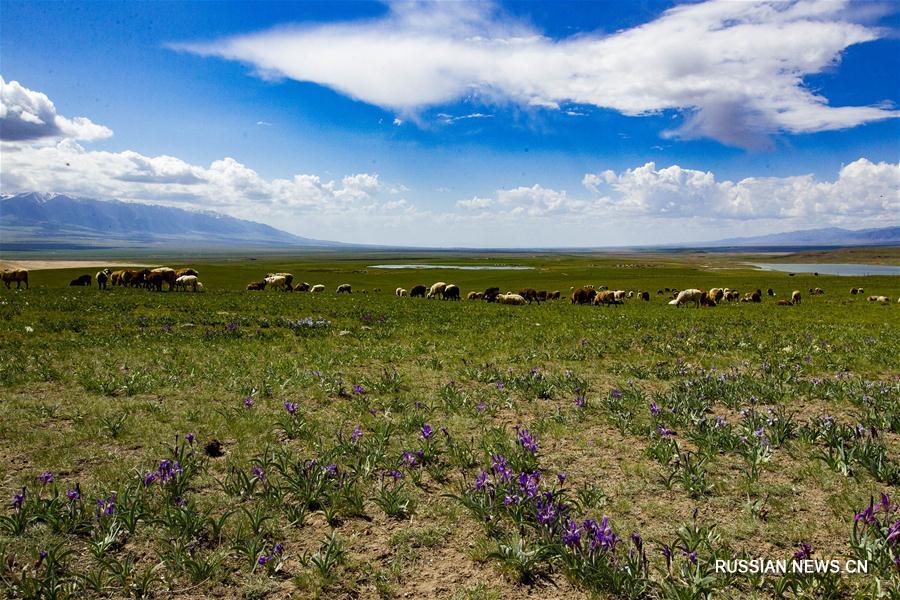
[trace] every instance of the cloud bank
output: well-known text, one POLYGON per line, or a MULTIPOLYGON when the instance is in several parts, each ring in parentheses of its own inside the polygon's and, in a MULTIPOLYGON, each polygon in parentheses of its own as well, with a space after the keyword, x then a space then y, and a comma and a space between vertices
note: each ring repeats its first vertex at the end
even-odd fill
MULTIPOLYGON (((129 149, 120 152, 89 150, 75 139, 87 134, 66 119, 54 136, 69 136, 57 141, 51 136, 1 141, 0 188, 5 194, 23 191, 56 192, 102 199, 119 199, 215 210, 237 217, 263 222, 306 236, 362 243, 491 246, 603 245, 676 242, 835 224, 854 227, 873 226, 900 222, 900 164, 870 161, 864 157, 842 167, 833 180, 820 181, 808 174, 789 177, 750 177, 737 181, 719 180, 714 173, 672 165, 660 168, 653 162, 622 171, 604 170, 585 174, 572 193, 533 183, 457 201, 454 205, 438 206, 401 184, 384 182, 377 173, 356 173, 328 180, 314 174, 298 174, 284 178, 266 178, 230 156, 199 166, 170 155, 148 156, 129 149)), ((17 97, 37 99, 46 112, 53 105, 46 96, 15 84, 17 97)), ((110 132, 105 127, 91 123, 89 130, 110 132)))
POLYGON ((204 56, 215 56, 251 64, 262 77, 283 77, 320 84, 353 98, 404 114, 465 99, 476 99, 485 103, 504 101, 558 109, 562 103, 590 105, 636 117, 674 109, 684 116, 680 125, 664 135, 682 138, 711 138, 730 146, 763 147, 774 133, 796 134, 841 129, 899 116, 890 106, 829 106, 828 99, 805 87, 804 77, 835 67, 847 47, 878 39, 883 32, 848 20, 847 2, 836 0, 773 2, 711 1, 672 8, 650 23, 614 33, 593 32, 557 40, 546 36, 529 25, 503 15, 495 6, 471 3, 394 3, 383 18, 347 23, 284 27, 202 43, 178 43, 171 47, 204 56))
POLYGON ((45 94, 30 90, 16 81, 7 82, 0 76, 0 141, 31 141, 66 138, 89 141, 99 140, 111 137, 113 133, 109 128, 96 124, 84 117, 67 118, 57 113, 54 104, 45 94))

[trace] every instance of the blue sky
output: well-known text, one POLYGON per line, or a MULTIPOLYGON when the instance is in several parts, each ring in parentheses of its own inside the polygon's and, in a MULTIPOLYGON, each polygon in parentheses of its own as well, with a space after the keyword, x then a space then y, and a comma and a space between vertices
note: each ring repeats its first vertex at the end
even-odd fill
POLYGON ((900 14, 895 3, 784 3, 564 2, 393 4, 358 2, 197 3, 5 2, 0 2, 0 73, 4 81, 0 183, 5 194, 29 189, 205 208, 263 221, 302 235, 359 242, 452 245, 605 245, 712 239, 739 234, 833 225, 858 227, 900 223, 900 126, 895 105, 900 99, 900 14), (46 129, 18 128, 28 111, 63 121, 46 129))

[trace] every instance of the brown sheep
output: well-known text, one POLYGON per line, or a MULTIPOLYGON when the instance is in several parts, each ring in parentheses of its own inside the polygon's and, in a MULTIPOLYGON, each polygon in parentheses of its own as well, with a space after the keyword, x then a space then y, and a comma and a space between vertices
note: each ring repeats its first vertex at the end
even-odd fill
POLYGON ((773 297, 776 295, 773 289, 772 288, 768 288, 767 291, 767 295, 771 297, 773 297))
POLYGON ((538 292, 533 288, 524 288, 519 290, 518 295, 522 296, 529 304, 533 301, 538 301, 538 292))
MULTIPOLYGON (((177 279, 176 273, 174 269, 167 267, 160 267, 152 270, 150 274, 159 274, 162 282, 168 283, 168 290, 171 291, 174 289, 175 282, 177 279)), ((151 283, 156 287, 156 278, 152 277, 151 283)))
POLYGON ((548 300, 559 300, 561 296, 561 292, 560 290, 556 290, 552 292, 549 292, 547 296, 548 300))
POLYGON ((22 283, 24 282, 27 290, 29 288, 28 271, 24 269, 14 269, 10 270, 4 270, 0 276, 7 289, 10 289, 12 281, 18 285, 16 289, 20 289, 22 283))
POLYGON ((199 272, 192 268, 185 268, 176 270, 176 278, 184 276, 199 276, 199 272))
POLYGON ((859 292, 858 288, 854 287, 850 289, 850 294, 853 295, 857 295, 859 292))
POLYGON ((447 284, 442 293, 442 299, 447 300, 460 300, 460 291, 459 287, 453 284, 447 284))
POLYGON ((265 289, 267 282, 264 280, 258 282, 254 282, 247 285, 246 289, 249 291, 260 291, 265 289))
POLYGON ((479 292, 472 291, 467 294, 467 300, 479 300, 483 299, 483 293, 479 292))
POLYGON ((84 274, 75 279, 71 281, 69 285, 70 287, 81 286, 92 286, 92 277, 88 274, 84 274))
POLYGON ((302 282, 294 287, 292 291, 303 292, 307 292, 310 290, 311 286, 310 284, 306 282, 302 282))
POLYGON ((801 294, 799 290, 794 290, 791 295, 791 301, 795 304, 800 304, 801 302, 801 294))
POLYGON ((639 299, 643 301, 649 302, 650 300, 650 293, 647 291, 640 291, 638 295, 639 299))
POLYGON ((483 294, 483 299, 488 302, 496 302, 497 297, 500 293, 500 287, 488 287, 483 294))
POLYGON ((597 293, 594 289, 578 288, 573 293, 571 299, 572 304, 577 304, 581 305, 586 304, 591 304, 597 293))
POLYGON ((794 304, 792 301, 783 299, 781 299, 776 302, 777 305, 782 306, 793 306, 794 304))
POLYGON ((537 292, 537 300, 540 301, 546 301, 548 298, 548 293, 546 290, 542 290, 537 292))
POLYGON ((596 293, 593 299, 593 305, 618 306, 625 304, 623 300, 617 297, 616 293, 611 291, 601 291, 596 293))
POLYGON ((111 273, 109 281, 113 286, 120 285, 124 285, 124 278, 125 270, 118 270, 111 273))
POLYGON ((426 286, 422 285, 415 285, 410 291, 410 297, 414 298, 416 297, 420 297, 424 298, 426 296, 427 290, 426 286))

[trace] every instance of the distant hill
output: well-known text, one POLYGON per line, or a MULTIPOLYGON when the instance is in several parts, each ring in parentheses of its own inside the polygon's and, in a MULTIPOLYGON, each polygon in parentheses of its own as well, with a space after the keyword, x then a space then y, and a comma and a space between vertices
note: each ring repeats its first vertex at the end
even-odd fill
POLYGON ((743 237, 691 244, 695 247, 771 247, 780 246, 784 247, 835 246, 883 246, 900 245, 900 226, 858 230, 851 230, 835 227, 795 231, 751 237, 743 237))
POLYGON ((31 192, 0 196, 0 248, 8 249, 146 247, 339 247, 345 244, 299 237, 264 224, 239 219, 209 211, 196 211, 146 204, 73 197, 65 195, 31 192))

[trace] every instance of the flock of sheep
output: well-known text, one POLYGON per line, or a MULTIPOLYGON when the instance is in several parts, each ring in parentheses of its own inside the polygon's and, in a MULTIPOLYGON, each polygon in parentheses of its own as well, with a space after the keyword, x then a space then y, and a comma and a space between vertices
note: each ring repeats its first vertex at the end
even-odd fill
POLYGON ((161 291, 166 283, 169 291, 191 289, 195 292, 203 291, 203 285, 198 278, 199 273, 194 268, 185 268, 176 270, 168 267, 159 267, 152 269, 131 270, 127 269, 114 271, 107 268, 100 271, 93 277, 89 274, 84 274, 72 280, 69 286, 91 286, 95 278, 99 289, 107 289, 108 286, 137 287, 161 291))
MULTIPOLYGON (((101 290, 108 286, 137 287, 161 291, 166 284, 169 291, 190 289, 195 292, 203 290, 198 271, 192 268, 173 269, 168 267, 159 267, 151 269, 100 270, 93 278, 90 274, 81 275, 70 282, 70 286, 92 286, 94 279, 101 290)), ((742 294, 737 290, 726 288, 712 288, 707 291, 695 288, 683 290, 666 288, 657 290, 657 295, 671 294, 669 304, 678 307, 686 305, 713 307, 722 302, 762 302, 763 294, 760 289, 742 294)), ((586 285, 572 290, 570 297, 572 304, 585 304, 617 306, 632 298, 644 301, 650 301, 650 292, 641 290, 610 290, 605 286, 586 285)), ((523 288, 515 292, 502 293, 499 287, 489 287, 483 292, 472 291, 465 296, 469 300, 481 300, 509 305, 521 305, 544 301, 561 299, 561 290, 549 291, 523 288)), ((321 284, 314 285, 304 282, 295 285, 292 273, 268 273, 262 280, 248 284, 246 289, 251 291, 276 290, 321 293, 327 288, 321 284)), ((438 282, 430 286, 417 285, 409 289, 397 287, 394 294, 399 297, 416 297, 461 300, 461 291, 457 285, 444 282, 438 282)), ((28 271, 24 269, 7 269, 0 272, 0 278, 8 290, 14 282, 18 290, 23 282, 28 290, 28 271)), ((802 303, 801 291, 793 290, 789 299, 778 299, 776 305, 789 306, 802 303)), ((886 295, 869 295, 867 301, 887 304, 892 300, 886 295)), ((338 285, 337 293, 352 293, 351 284, 338 285)), ((823 295, 825 291, 817 287, 808 289, 809 296, 823 295)), ((862 295, 866 292, 860 287, 854 287, 849 290, 851 295, 862 295)), ((765 294, 771 298, 777 295, 771 287, 765 294)))

